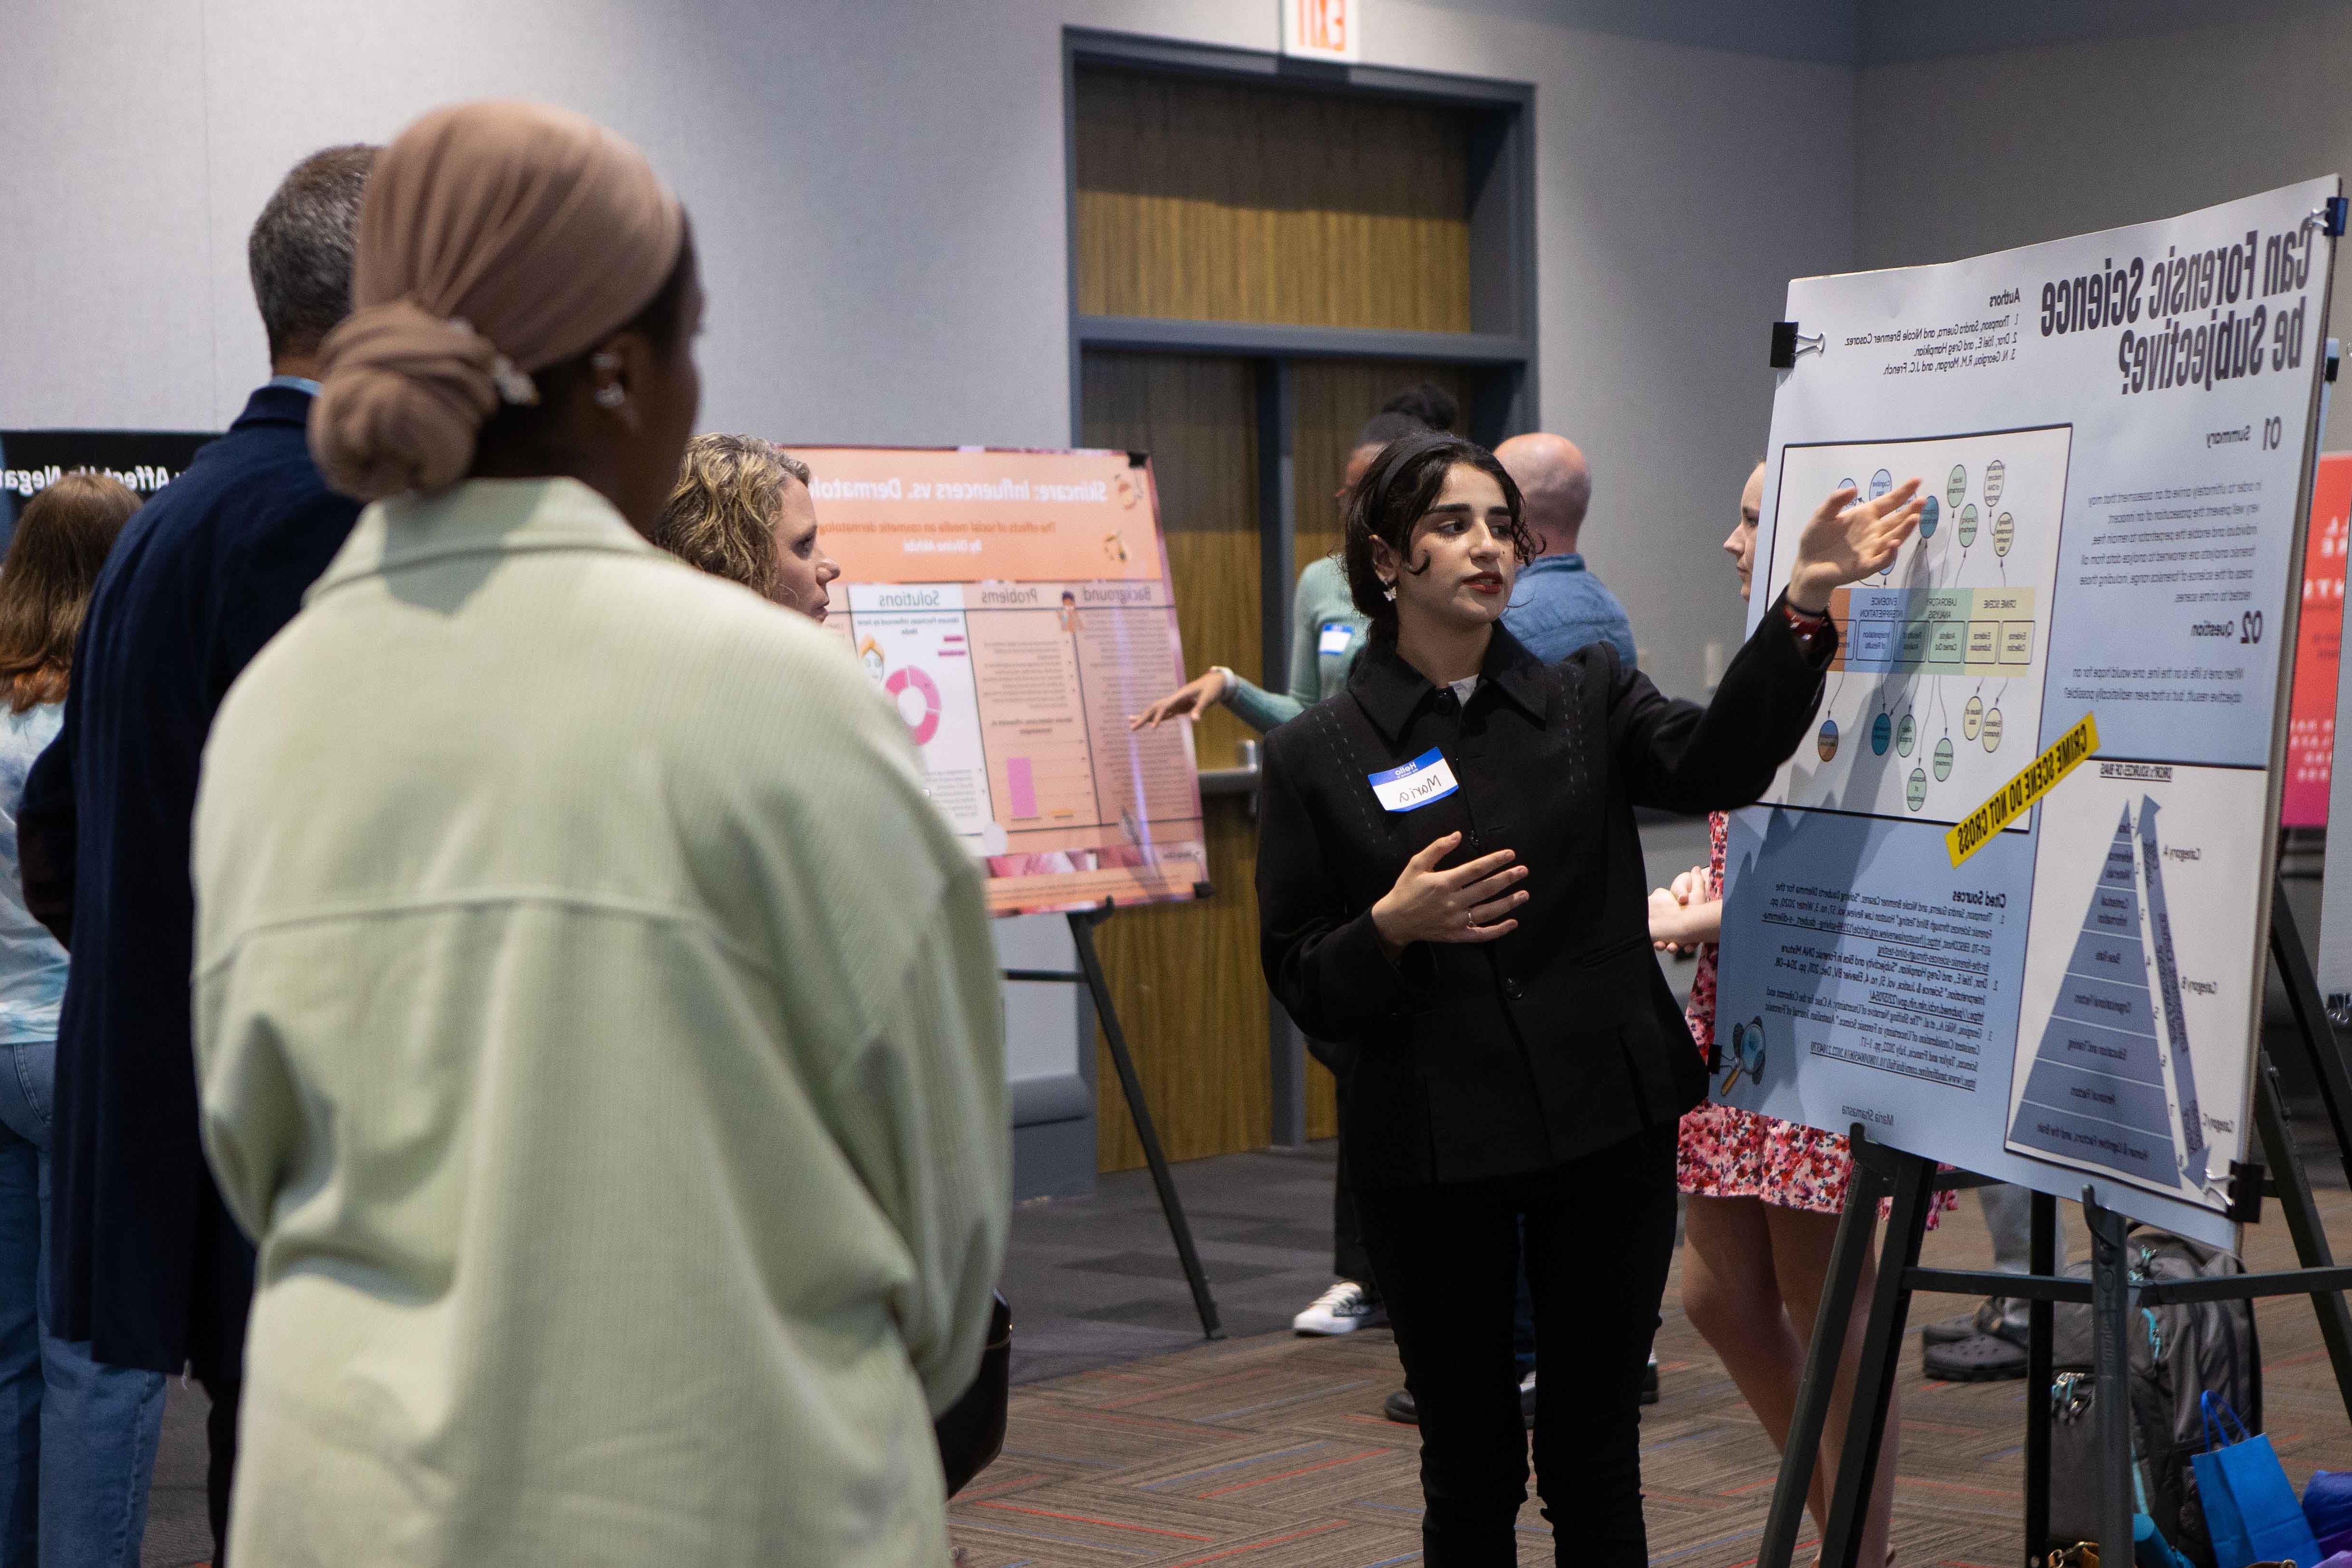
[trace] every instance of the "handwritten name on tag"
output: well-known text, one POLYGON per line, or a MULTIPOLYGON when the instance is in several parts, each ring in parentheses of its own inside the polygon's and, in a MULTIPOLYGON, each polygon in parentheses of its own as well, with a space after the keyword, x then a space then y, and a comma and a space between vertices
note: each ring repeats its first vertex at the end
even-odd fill
POLYGON ((1368 774, 1368 781, 1382 807, 1391 812, 1412 811, 1454 793, 1459 784, 1439 748, 1433 748, 1412 761, 1391 769, 1368 774))
POLYGON ((1326 622, 1321 628, 1318 642, 1318 653, 1325 655, 1344 655, 1353 644, 1355 628, 1347 622, 1326 622))

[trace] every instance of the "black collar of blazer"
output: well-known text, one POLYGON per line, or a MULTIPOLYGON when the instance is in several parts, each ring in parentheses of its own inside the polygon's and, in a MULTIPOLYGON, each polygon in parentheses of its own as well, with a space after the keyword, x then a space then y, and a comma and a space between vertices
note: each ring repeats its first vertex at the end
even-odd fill
MULTIPOLYGON (((1400 655, 1393 634, 1376 630, 1349 676, 1348 690, 1388 742, 1395 743, 1424 704, 1435 701, 1439 689, 1400 655)), ((1495 628, 1480 670, 1481 683, 1472 700, 1491 688, 1525 711, 1539 726, 1548 720, 1550 694, 1544 666, 1498 622, 1495 628)))

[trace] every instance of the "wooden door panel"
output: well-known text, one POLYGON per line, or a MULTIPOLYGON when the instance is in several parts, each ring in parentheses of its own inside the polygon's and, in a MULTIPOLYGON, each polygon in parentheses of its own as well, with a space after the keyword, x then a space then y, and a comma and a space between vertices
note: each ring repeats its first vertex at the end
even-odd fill
POLYGON ((1358 431, 1392 395, 1420 381, 1430 381, 1455 398, 1467 413, 1471 377, 1458 366, 1423 363, 1303 360, 1294 363, 1296 559, 1302 567, 1317 556, 1339 550, 1342 511, 1337 496, 1358 431))
MULTIPOLYGON (((1422 380, 1433 382, 1466 408, 1470 377, 1456 366, 1400 362, 1299 361, 1294 364, 1294 494, 1297 522, 1295 557, 1301 568, 1318 556, 1339 550, 1343 510, 1337 496, 1360 426, 1396 391, 1422 380)), ((1337 1136, 1336 1087, 1329 1071, 1309 1058, 1307 1086, 1307 1134, 1311 1140, 1337 1136)))
MULTIPOLYGON (((1265 992, 1260 976, 1255 890, 1255 826, 1245 800, 1225 796, 1204 801, 1213 897, 1198 902, 1122 910, 1100 929, 1098 939, 1109 984, 1168 1156, 1183 1159, 1264 1147, 1271 1136, 1265 992)), ((1253 369, 1237 358, 1089 353, 1082 360, 1086 445, 1150 453, 1189 673, 1220 663, 1254 675, 1260 667, 1255 409, 1253 369)), ((1139 1167, 1143 1159, 1107 1057, 1098 1054, 1098 1163, 1106 1171, 1139 1167)), ((1219 708, 1195 731, 1196 752, 1203 768, 1234 765, 1236 742, 1255 733, 1219 708)))
MULTIPOLYGON (((1092 67, 1076 76, 1076 305, 1081 313, 1448 331, 1471 330, 1470 121, 1458 110, 1092 67)), ((1255 822, 1239 798, 1206 803, 1213 899, 1118 914, 1100 936, 1116 999, 1170 1155, 1180 1159, 1264 1145, 1270 1130, 1265 998, 1256 954, 1255 822)), ((1078 390, 1086 444, 1152 453, 1189 674, 1223 663, 1254 679, 1265 672, 1261 633, 1255 427, 1252 366, 1237 358, 1087 353, 1078 390)), ((1429 378, 1467 404, 1469 378, 1452 366, 1305 361, 1297 364, 1296 558, 1301 566, 1339 545, 1338 489, 1357 429, 1399 386, 1429 378)), ((1141 1154, 1103 1062, 1098 1150, 1105 1171, 1140 1164, 1141 1154)), ((1202 768, 1231 766, 1250 731, 1221 708, 1198 725, 1195 748, 1202 768)), ((1317 1138, 1337 1131, 1331 1078, 1309 1065, 1307 1129, 1317 1138)))
POLYGON ((1459 111, 1107 69, 1082 69, 1076 77, 1076 210, 1079 310, 1090 313, 1466 332, 1471 327, 1468 128, 1459 111))

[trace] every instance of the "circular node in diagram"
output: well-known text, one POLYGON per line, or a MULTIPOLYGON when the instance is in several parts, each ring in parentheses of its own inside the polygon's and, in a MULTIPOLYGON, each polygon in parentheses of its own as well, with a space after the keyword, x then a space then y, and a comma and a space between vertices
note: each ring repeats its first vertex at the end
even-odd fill
POLYGON ((1946 494, 1948 506, 1957 509, 1961 505, 1965 498, 1967 489, 1967 473, 1964 465, 1955 465, 1950 471, 1948 480, 1946 494))
POLYGON ((937 687, 928 673, 917 667, 908 666, 893 670, 884 683, 884 689, 893 700, 903 721, 907 724, 915 745, 926 745, 939 731, 942 702, 937 687), (913 691, 920 713, 910 714, 907 693, 913 691))
POLYGON ((1952 770, 1954 758, 1954 748, 1948 736, 1938 740, 1934 752, 1933 765, 1934 774, 1938 783, 1948 780, 1952 770))
POLYGON ((1987 465, 1984 477, 1984 499, 1988 507, 1997 505, 2000 500, 2005 487, 2005 461, 1995 459, 1987 465))
POLYGON ((1887 469, 1881 468, 1874 474, 1869 486, 1868 499, 1875 500, 1888 493, 1893 487, 1892 476, 1887 469))
POLYGON ((1837 489, 1852 489, 1859 491, 1860 488, 1854 479, 1851 478, 1845 478, 1838 481, 1837 489))
POLYGON ((2006 556, 2014 542, 2015 527, 2012 515, 2004 511, 1994 521, 1992 528, 1992 545, 1997 556, 2006 556))
POLYGON ((1893 724, 1890 716, 1881 711, 1874 720, 1871 731, 1871 744, 1874 754, 1884 755, 1886 752, 1892 738, 1893 724))
POLYGON ((1906 797, 1908 807, 1915 812, 1920 810, 1924 804, 1927 791, 1927 780, 1923 770, 1914 767, 1906 783, 1906 797))
POLYGON ((1962 508, 1958 525, 1958 538, 1963 548, 1971 546, 1978 531, 1979 515, 1977 507, 1972 503, 1962 508))
POLYGON ((1936 498, 1930 496, 1924 499, 1918 523, 1918 533, 1923 542, 1933 538, 1940 521, 1941 510, 1936 498))
POLYGON ((1983 718, 1984 707, 1980 697, 1971 696, 1965 705, 1962 717, 1963 736, 1966 740, 1974 741, 1979 738, 1983 718))
POLYGON ((1985 714, 1981 733, 1982 745, 1989 753, 1997 751, 2002 736, 2002 711, 1997 707, 1990 710, 1985 714))
POLYGON ((1825 720, 1819 730, 1816 740, 1817 751, 1821 760, 1826 762, 1832 761, 1837 752, 1839 742, 1839 729, 1834 720, 1825 720))
POLYGON ((1897 752, 1903 755, 1909 756, 1914 747, 1916 736, 1916 722, 1913 715, 1906 712, 1902 718, 1897 727, 1895 743, 1897 752))

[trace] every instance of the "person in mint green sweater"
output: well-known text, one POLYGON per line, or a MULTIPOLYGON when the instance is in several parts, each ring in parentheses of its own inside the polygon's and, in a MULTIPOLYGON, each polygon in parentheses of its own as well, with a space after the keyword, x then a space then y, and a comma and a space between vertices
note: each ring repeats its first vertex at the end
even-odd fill
POLYGON ((1178 715, 1196 716, 1222 701, 1244 721, 1262 733, 1297 716, 1311 705, 1342 690, 1370 622, 1351 604, 1339 560, 1327 555, 1309 562, 1299 576, 1294 596, 1289 690, 1272 692, 1223 666, 1213 666, 1206 673, 1151 704, 1130 720, 1130 729, 1151 728, 1178 715))

